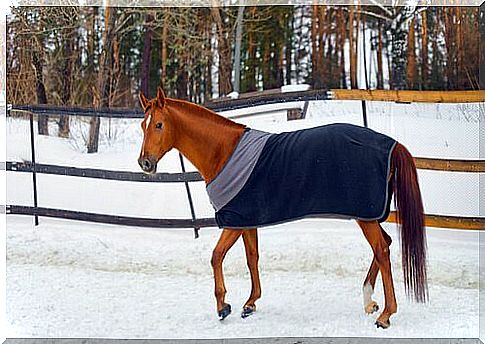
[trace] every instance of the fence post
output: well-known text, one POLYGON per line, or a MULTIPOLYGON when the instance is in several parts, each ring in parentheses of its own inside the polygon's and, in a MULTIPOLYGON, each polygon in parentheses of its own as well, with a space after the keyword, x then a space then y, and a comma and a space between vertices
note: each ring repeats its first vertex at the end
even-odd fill
POLYGON ((367 114, 366 104, 365 100, 362 100, 361 102, 362 106, 363 122, 363 123, 366 128, 368 127, 367 114))
MULTIPOLYGON (((33 119, 33 113, 31 112, 29 116, 30 126, 30 130, 31 152, 32 169, 33 177, 33 194, 34 208, 36 212, 38 204, 37 195, 37 185, 36 170, 35 149, 35 140, 34 136, 33 119)), ((35 222, 35 226, 39 226, 39 221, 38 216, 36 213, 34 216, 35 222)))
MULTIPOLYGON (((196 239, 199 237, 199 233, 198 233, 200 228, 196 226, 196 217, 192 198, 190 189, 188 181, 184 181, 185 186, 188 198, 191 214, 192 222, 194 226, 194 235, 196 239)), ((179 157, 181 165, 182 171, 185 175, 186 172, 182 154, 180 153, 179 152, 179 157)))

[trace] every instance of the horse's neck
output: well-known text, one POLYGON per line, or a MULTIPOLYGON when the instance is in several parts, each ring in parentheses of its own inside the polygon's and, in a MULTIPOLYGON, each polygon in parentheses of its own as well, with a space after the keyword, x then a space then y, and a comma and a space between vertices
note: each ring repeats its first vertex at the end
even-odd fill
POLYGON ((204 108, 185 102, 178 102, 174 101, 170 103, 170 112, 174 119, 174 124, 177 128, 175 143, 175 148, 179 150, 200 172, 206 183, 208 183, 214 179, 223 167, 233 151, 244 131, 244 126, 235 123, 219 116, 204 108))

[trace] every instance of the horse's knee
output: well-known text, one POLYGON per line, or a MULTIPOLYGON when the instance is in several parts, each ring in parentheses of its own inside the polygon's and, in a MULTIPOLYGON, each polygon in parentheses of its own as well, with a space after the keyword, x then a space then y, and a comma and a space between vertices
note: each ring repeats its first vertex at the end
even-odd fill
POLYGON ((249 249, 247 252, 247 258, 249 262, 258 262, 259 258, 259 253, 257 249, 249 249))
POLYGON ((392 239, 382 228, 381 226, 381 231, 385 241, 386 242, 388 246, 390 246, 392 242, 392 239))
POLYGON ((216 248, 216 249, 213 250, 211 261, 211 265, 214 267, 220 265, 222 262, 224 257, 224 253, 223 251, 216 248))
POLYGON ((380 263, 384 263, 387 261, 389 261, 390 253, 389 246, 386 244, 382 244, 384 245, 377 245, 374 251, 374 254, 379 264, 380 263))

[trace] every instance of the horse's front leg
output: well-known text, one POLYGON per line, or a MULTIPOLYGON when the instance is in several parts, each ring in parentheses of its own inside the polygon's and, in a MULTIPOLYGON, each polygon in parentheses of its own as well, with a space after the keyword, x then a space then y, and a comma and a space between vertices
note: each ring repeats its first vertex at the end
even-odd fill
POLYGON ((224 300, 226 292, 224 281, 223 270, 222 264, 226 254, 242 234, 242 230, 224 229, 214 250, 212 255, 211 264, 213 269, 215 286, 215 294, 219 319, 222 320, 231 313, 231 306, 225 303, 224 300))
POLYGON ((258 267, 259 253, 258 249, 258 245, 257 228, 254 229, 248 229, 243 231, 243 237, 248 267, 250 272, 251 278, 252 287, 250 296, 244 306, 241 314, 242 318, 245 318, 252 314, 256 309, 255 301, 261 297, 261 290, 259 274, 258 267))

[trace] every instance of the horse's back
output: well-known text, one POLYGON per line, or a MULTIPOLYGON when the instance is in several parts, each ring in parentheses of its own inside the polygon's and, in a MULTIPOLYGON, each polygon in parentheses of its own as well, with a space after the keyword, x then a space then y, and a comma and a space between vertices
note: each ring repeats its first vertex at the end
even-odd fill
POLYGON ((388 215, 390 196, 386 181, 390 166, 390 156, 395 143, 393 139, 370 129, 348 124, 332 124, 330 125, 271 135, 268 139, 254 168, 247 182, 238 194, 216 214, 219 225, 227 227, 240 227, 262 226, 315 215, 327 217, 354 218, 369 220, 380 220, 388 215))

